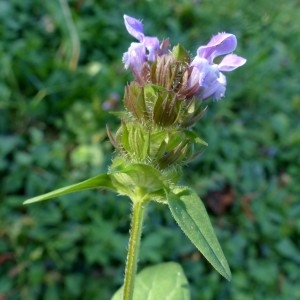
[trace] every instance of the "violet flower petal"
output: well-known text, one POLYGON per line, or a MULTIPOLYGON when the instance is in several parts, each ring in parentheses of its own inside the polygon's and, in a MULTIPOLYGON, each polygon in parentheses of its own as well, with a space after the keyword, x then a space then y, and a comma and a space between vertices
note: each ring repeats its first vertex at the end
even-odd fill
POLYGON ((154 37, 152 37, 144 36, 143 41, 144 46, 146 47, 149 52, 148 56, 148 60, 151 61, 155 61, 158 50, 160 46, 160 44, 158 38, 154 37))
POLYGON ((221 99, 224 95, 226 90, 226 76, 219 71, 231 71, 241 66, 246 63, 246 59, 233 54, 228 54, 236 49, 237 41, 235 35, 227 33, 219 33, 212 38, 206 46, 202 46, 198 48, 196 56, 190 65, 193 69, 190 78, 190 82, 194 82, 198 80, 199 84, 199 90, 198 95, 203 99, 210 97, 217 100, 221 99), (227 54, 219 64, 213 62, 216 57, 227 54))
POLYGON ((134 37, 139 40, 140 43, 132 43, 127 52, 123 54, 123 59, 122 59, 126 69, 129 67, 133 69, 138 73, 141 69, 143 64, 147 61, 155 61, 156 58, 160 49, 159 41, 158 38, 154 37, 145 36, 143 30, 143 26, 142 22, 136 19, 126 15, 124 15, 124 21, 127 31, 134 37))
POLYGON ((208 86, 207 87, 203 87, 201 91, 201 97, 204 99, 211 97, 216 100, 220 100, 223 96, 224 97, 226 89, 226 77, 221 73, 220 72, 220 76, 208 86))
POLYGON ((141 43, 131 43, 130 48, 129 46, 128 52, 124 53, 123 56, 122 60, 126 70, 130 67, 139 72, 143 65, 146 60, 146 51, 144 45, 141 43))
POLYGON ((190 65, 193 67, 192 73, 191 76, 191 81, 193 82, 197 80, 200 86, 202 85, 205 78, 211 67, 207 59, 196 56, 190 65))
POLYGON ((216 35, 215 35, 206 46, 202 46, 198 48, 197 52, 197 56, 199 56, 207 59, 212 63, 214 58, 218 56, 230 53, 230 52, 234 51, 237 45, 237 40, 235 36, 236 35, 225 33, 220 33, 216 35))
POLYGON ((126 28, 130 35, 131 35, 137 39, 138 39, 141 43, 144 37, 143 29, 143 25, 142 22, 136 19, 126 15, 124 15, 124 21, 126 28))
POLYGON ((219 66, 219 70, 222 71, 231 71, 245 64, 246 63, 246 59, 243 58, 234 54, 227 54, 220 63, 219 66))
POLYGON ((219 66, 215 64, 213 65, 209 65, 209 67, 202 81, 202 86, 207 87, 205 86, 209 86, 219 78, 220 74, 218 67, 219 66))

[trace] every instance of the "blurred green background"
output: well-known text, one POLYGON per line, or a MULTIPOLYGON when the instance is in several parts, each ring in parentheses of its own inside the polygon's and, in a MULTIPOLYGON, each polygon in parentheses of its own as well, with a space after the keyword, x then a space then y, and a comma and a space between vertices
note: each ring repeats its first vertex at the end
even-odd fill
POLYGON ((181 43, 194 54, 199 46, 208 42, 212 35, 224 31, 234 33, 240 42, 235 53, 248 59, 248 64, 227 75, 228 85, 226 98, 219 102, 209 102, 209 111, 195 129, 209 145, 204 154, 186 168, 182 182, 192 186, 205 202, 218 237, 232 270, 233 278, 230 283, 217 274, 176 226, 167 207, 154 203, 150 204, 145 221, 139 268, 165 261, 176 261, 182 264, 191 284, 192 299, 232 299, 236 300, 265 299, 300 299, 300 217, 300 151, 300 73, 300 1, 290 0, 280 4, 271 0, 256 1, 236 0, 171 1, 67 0, 37 1, 1 0, 0 5, 0 211, 0 300, 31 299, 108 299, 122 283, 129 227, 130 204, 129 200, 106 191, 88 191, 25 207, 21 204, 27 198, 76 182, 105 171, 110 163, 112 148, 104 131, 107 123, 113 131, 117 128, 119 120, 108 111, 121 110, 124 86, 132 78, 130 72, 124 70, 121 60, 122 55, 134 40, 126 31, 123 22, 124 13, 143 20, 146 34, 170 39, 173 45, 181 43))

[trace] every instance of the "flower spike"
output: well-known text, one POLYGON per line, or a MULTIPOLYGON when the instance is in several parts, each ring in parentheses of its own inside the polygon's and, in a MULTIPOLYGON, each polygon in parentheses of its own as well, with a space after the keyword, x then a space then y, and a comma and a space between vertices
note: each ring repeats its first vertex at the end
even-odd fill
POLYGON ((237 48, 237 39, 235 35, 230 33, 219 33, 211 38, 207 44, 199 47, 195 58, 190 63, 190 58, 187 51, 180 45, 175 47, 172 52, 168 51, 169 44, 168 40, 163 41, 160 46, 158 37, 145 36, 142 22, 130 16, 124 15, 125 26, 129 34, 136 38, 140 42, 132 42, 128 50, 123 56, 123 62, 126 69, 131 69, 137 82, 143 85, 149 83, 161 85, 168 90, 172 90, 181 100, 187 100, 196 97, 197 99, 204 100, 211 98, 218 100, 225 96, 227 82, 226 77, 222 72, 228 72, 232 71, 246 63, 246 59, 231 53, 237 48), (224 56, 219 65, 213 61, 219 56, 224 56))

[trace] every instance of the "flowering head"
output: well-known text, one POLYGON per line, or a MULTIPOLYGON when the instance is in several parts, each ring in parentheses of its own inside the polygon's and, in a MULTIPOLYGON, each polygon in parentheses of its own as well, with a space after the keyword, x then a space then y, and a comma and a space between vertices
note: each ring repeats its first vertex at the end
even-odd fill
POLYGON ((243 58, 230 53, 237 47, 237 40, 233 34, 223 33, 218 34, 211 39, 207 45, 198 48, 196 57, 192 59, 187 51, 180 45, 175 46, 172 50, 169 50, 169 41, 165 40, 160 44, 158 37, 145 36, 142 22, 125 14, 124 19, 127 32, 139 42, 132 42, 128 50, 123 56, 123 62, 126 69, 130 68, 136 79, 125 87, 124 103, 127 111, 122 115, 122 124, 114 139, 109 132, 109 135, 118 152, 129 161, 135 161, 155 165, 158 169, 163 170, 184 164, 193 156, 193 149, 196 144, 205 144, 205 142, 198 138, 190 129, 203 115, 206 109, 201 107, 202 101, 210 97, 218 100, 224 96, 226 87, 226 77, 222 72, 231 71, 241 66, 247 61, 243 58), (215 58, 225 55, 219 64, 214 62, 215 58))
MULTIPOLYGON (((221 72, 229 72, 245 64, 247 60, 232 53, 236 48, 237 42, 235 35, 228 33, 220 33, 214 36, 207 45, 198 48, 196 57, 190 62, 190 58, 185 53, 185 67, 182 60, 174 55, 174 48, 172 52, 168 51, 169 44, 168 40, 161 43, 161 46, 157 37, 144 36, 143 25, 139 20, 125 15, 124 18, 126 28, 129 33, 139 41, 131 44, 128 50, 123 56, 123 62, 126 69, 131 68, 137 80, 140 81, 143 76, 145 84, 149 78, 153 79, 153 67, 151 71, 148 63, 159 64, 161 65, 154 70, 159 70, 156 77, 161 79, 159 83, 151 81, 152 83, 159 84, 166 81, 171 69, 178 69, 178 60, 181 66, 179 69, 184 76, 179 76, 184 81, 180 83, 182 88, 184 87, 185 93, 189 89, 190 97, 194 96, 199 99, 204 100, 210 97, 217 100, 221 99, 225 95, 226 85, 226 76, 221 72), (214 59, 222 55, 226 55, 219 64, 214 63, 214 59), (169 56, 169 58, 163 58, 165 63, 162 67, 160 56, 169 56), (173 65, 167 67, 171 60, 173 65), (160 71, 165 70, 165 72, 160 71)), ((168 87, 173 85, 168 81, 168 87)), ((178 75, 174 79, 178 81, 178 75)))

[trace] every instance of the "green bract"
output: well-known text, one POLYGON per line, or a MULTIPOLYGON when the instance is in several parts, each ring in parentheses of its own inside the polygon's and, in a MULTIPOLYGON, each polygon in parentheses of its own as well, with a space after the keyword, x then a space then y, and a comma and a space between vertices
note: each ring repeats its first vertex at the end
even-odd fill
POLYGON ((186 163, 194 154, 194 148, 202 148, 206 143, 202 140, 192 131, 186 129, 180 130, 172 127, 163 129, 157 126, 150 128, 149 127, 134 121, 130 121, 128 122, 123 122, 116 134, 116 138, 113 138, 113 142, 120 156, 132 162, 142 162, 154 166, 160 170, 186 163))

